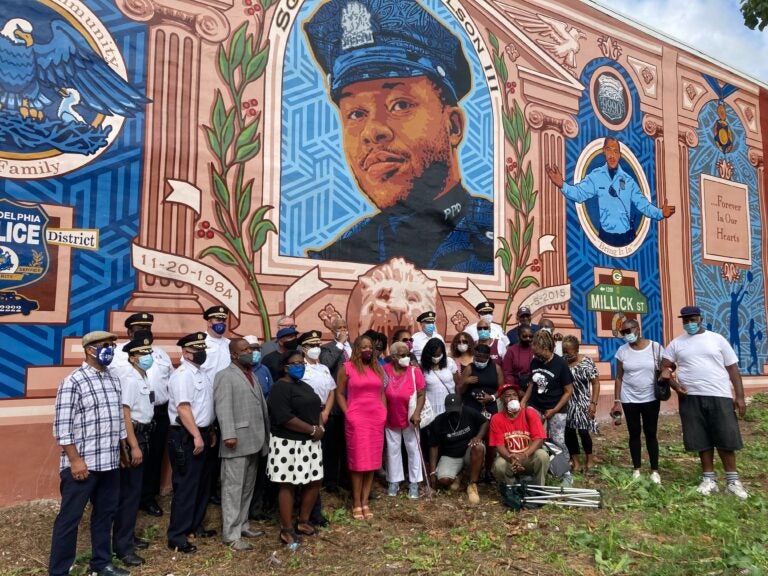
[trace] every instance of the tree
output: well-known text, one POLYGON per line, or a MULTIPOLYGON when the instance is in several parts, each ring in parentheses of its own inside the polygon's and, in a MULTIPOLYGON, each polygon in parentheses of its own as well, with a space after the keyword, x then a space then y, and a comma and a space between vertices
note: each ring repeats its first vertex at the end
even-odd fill
POLYGON ((753 30, 757 27, 762 32, 768 23, 768 0, 741 0, 741 9, 746 26, 753 30))

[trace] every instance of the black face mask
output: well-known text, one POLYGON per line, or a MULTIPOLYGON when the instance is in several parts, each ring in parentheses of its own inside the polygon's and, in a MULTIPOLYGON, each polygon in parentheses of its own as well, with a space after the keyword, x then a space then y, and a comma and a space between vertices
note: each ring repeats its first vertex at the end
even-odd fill
POLYGON ((200 350, 193 353, 192 362, 199 366, 205 363, 207 358, 207 354, 206 350, 200 350))
POLYGON ((299 343, 298 339, 293 339, 284 343, 283 346, 288 350, 292 351, 297 349, 299 345, 299 343))
POLYGON ((531 343, 531 341, 527 341, 521 340, 519 342, 520 347, 525 348, 526 348, 530 347, 531 343))

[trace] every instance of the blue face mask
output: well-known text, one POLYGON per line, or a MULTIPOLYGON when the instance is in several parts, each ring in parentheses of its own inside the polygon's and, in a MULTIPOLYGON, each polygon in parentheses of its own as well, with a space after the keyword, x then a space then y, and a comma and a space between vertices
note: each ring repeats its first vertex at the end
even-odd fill
POLYGON ((636 334, 634 333, 630 333, 623 336, 624 341, 630 344, 634 343, 636 342, 638 338, 636 334))
POLYGON ((431 336, 435 331, 435 324, 433 323, 429 323, 424 325, 423 330, 428 336, 431 336))
POLYGON ((490 339, 490 330, 486 329, 480 329, 482 330, 478 330, 478 338, 481 340, 485 340, 490 339))
POLYGON ((146 372, 148 370, 152 367, 154 360, 153 356, 150 354, 145 354, 147 355, 140 356, 138 360, 138 364, 140 368, 146 372))
POLYGON ((694 335, 695 334, 699 331, 700 327, 699 323, 695 322, 690 322, 692 323, 686 323, 683 327, 686 332, 690 335, 694 335))
POLYGON ((252 351, 252 362, 254 365, 258 365, 261 361, 261 351, 259 350, 256 350, 252 351))
POLYGON ((477 368, 481 370, 486 368, 489 362, 488 361, 484 362, 479 362, 475 361, 474 364, 477 368))
POLYGON ((287 367, 288 375, 292 378, 296 380, 302 379, 305 373, 305 365, 291 365, 287 367))
POLYGON ((102 345, 96 348, 96 352, 94 356, 98 364, 103 367, 106 367, 110 365, 113 359, 114 355, 114 346, 110 345, 102 345))
POLYGON ((223 335, 225 333, 226 329, 226 323, 224 322, 219 322, 212 325, 212 328, 215 333, 219 335, 223 335))

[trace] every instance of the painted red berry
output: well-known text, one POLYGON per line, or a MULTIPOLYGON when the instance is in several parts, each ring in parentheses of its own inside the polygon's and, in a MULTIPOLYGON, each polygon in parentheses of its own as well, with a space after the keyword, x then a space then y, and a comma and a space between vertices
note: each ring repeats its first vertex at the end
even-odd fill
POLYGON ((252 99, 251 98, 250 103, 253 106, 257 106, 258 104, 258 100, 256 99, 252 99))
POLYGON ((251 6, 252 2, 252 0, 244 0, 244 4, 247 6, 251 6))
POLYGON ((254 9, 252 8, 247 9, 248 15, 254 15, 254 9))
POLYGON ((257 115, 257 111, 254 109, 250 109, 248 113, 251 116, 253 116, 257 115))
POLYGON ((537 258, 535 259, 534 259, 532 263, 535 265, 538 265, 539 264, 539 260, 537 258))
POLYGON ((204 221, 201 223, 201 227, 204 229, 208 229, 210 226, 210 222, 208 221, 204 221))
POLYGON ((243 102, 242 104, 243 108, 247 109, 250 108, 250 103, 248 102, 243 102))
POLYGON ((201 238, 203 238, 205 235, 205 231, 201 229, 197 231, 197 236, 201 238))
POLYGON ((212 230, 208 230, 205 234, 208 239, 212 239, 214 237, 214 233, 212 230))
POLYGON ((506 163, 508 164, 512 164, 514 162, 513 158, 509 157, 506 158, 506 163))

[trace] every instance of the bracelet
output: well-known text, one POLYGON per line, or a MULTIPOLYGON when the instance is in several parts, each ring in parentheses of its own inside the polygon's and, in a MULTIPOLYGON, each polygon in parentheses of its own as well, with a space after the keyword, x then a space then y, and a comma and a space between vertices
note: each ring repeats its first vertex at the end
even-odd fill
POLYGON ((436 475, 436 471, 433 471, 428 475, 433 476, 431 475, 436 475))
POLYGON ((315 437, 313 436, 315 435, 317 430, 317 426, 315 425, 313 425, 312 428, 312 430, 310 434, 311 437, 315 437))
POLYGON ((325 429, 323 425, 321 425, 323 424, 319 425, 320 430, 324 433, 325 431, 325 429))
POLYGON ((616 402, 620 403, 620 399, 618 398, 614 398, 614 402, 616 402))
POLYGON ((491 395, 492 401, 493 402, 495 402, 497 399, 495 395, 493 394, 491 395))
POLYGON ((597 402, 593 401, 590 401, 590 405, 592 405, 597 406, 597 402))

